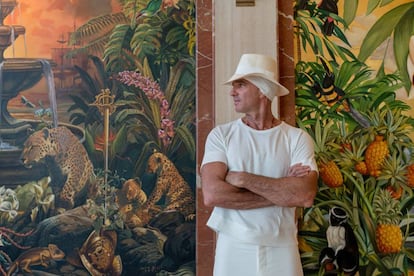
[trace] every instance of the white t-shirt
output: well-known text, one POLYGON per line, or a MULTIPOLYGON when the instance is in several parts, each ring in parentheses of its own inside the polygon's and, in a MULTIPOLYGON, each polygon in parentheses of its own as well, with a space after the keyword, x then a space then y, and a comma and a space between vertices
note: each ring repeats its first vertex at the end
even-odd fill
MULTIPOLYGON (((215 127, 208 135, 205 147, 205 153, 201 166, 210 162, 224 162, 230 171, 242 171, 275 178, 286 177, 289 167, 297 163, 310 166, 312 170, 318 170, 314 157, 314 146, 312 138, 303 130, 289 125, 283 122, 274 128, 263 130, 256 130, 245 125, 240 118, 229 123, 215 127)), ((273 206, 255 209, 240 210, 215 207, 207 223, 209 227, 216 231, 225 233, 243 241, 256 244, 271 246, 285 246, 297 244, 296 234, 297 230, 295 216, 295 208, 273 206)))

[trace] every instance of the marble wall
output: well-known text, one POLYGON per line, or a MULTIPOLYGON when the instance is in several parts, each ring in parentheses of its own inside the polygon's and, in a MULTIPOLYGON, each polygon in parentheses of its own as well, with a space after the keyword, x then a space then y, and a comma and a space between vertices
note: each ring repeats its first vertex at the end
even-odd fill
MULTIPOLYGON (((204 147, 205 139, 208 133, 215 124, 215 90, 214 69, 215 67, 213 22, 214 16, 214 11, 213 0, 197 0, 196 4, 197 10, 197 119, 197 170, 199 167, 204 151, 204 147)), ((276 0, 278 8, 278 13, 274 16, 278 18, 278 28, 277 32, 279 38, 275 46, 277 50, 280 64, 279 71, 280 82, 294 92, 294 54, 293 31, 293 2, 280 0, 276 0)), ((203 205, 200 186, 197 190, 197 276, 208 276, 212 275, 213 262, 215 238, 214 233, 209 229, 205 225, 211 210, 203 205)), ((280 107, 279 112, 280 118, 290 124, 294 124, 295 120, 294 111, 294 93, 291 93, 287 96, 280 98, 280 107)), ((249 24, 250 20, 246 20, 245 24, 249 24)), ((225 0, 232 1, 236 0, 225 0)))

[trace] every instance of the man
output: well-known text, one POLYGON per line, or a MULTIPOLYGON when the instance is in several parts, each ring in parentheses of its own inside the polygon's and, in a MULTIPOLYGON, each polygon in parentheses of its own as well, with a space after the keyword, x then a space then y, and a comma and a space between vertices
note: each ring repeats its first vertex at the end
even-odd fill
POLYGON ((241 118, 214 128, 208 136, 201 168, 201 177, 204 202, 206 206, 215 206, 207 225, 217 232, 217 238, 214 271, 214 276, 245 275, 299 276, 303 274, 297 242, 297 230, 295 214, 295 207, 311 207, 317 191, 317 170, 312 139, 305 131, 291 126, 275 118, 272 113, 271 104, 274 97, 288 94, 288 90, 276 81, 277 63, 272 57, 256 54, 246 54, 241 57, 235 73, 226 83, 233 85, 230 94, 233 98, 235 111, 245 115, 241 118))

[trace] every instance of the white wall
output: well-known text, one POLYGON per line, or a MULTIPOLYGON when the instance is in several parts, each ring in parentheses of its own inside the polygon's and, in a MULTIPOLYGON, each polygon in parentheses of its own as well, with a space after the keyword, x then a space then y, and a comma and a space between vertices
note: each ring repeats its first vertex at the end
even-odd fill
MULTIPOLYGON (((242 116, 234 112, 232 98, 229 96, 230 86, 222 85, 234 72, 240 57, 244 53, 259 53, 268 55, 277 58, 277 0, 256 0, 255 6, 251 7, 236 7, 236 0, 214 0, 214 20, 215 68, 215 112, 216 124, 220 124, 242 116)), ((274 102, 274 112, 277 117, 277 102, 274 102)))

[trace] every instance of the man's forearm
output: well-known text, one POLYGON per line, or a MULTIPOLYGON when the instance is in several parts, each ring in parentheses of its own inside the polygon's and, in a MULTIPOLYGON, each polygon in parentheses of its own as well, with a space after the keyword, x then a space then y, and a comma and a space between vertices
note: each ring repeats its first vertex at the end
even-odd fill
POLYGON ((224 182, 219 186, 220 188, 219 190, 211 191, 207 191, 208 188, 205 188, 203 192, 204 196, 204 201, 205 205, 210 206, 215 206, 224 208, 235 209, 251 209, 271 206, 275 204, 260 195, 248 190, 244 188, 240 188, 236 187, 224 182))
POLYGON ((229 172, 226 178, 228 182, 240 188, 244 188, 271 201, 274 205, 290 207, 310 207, 313 203, 314 196, 316 195, 317 189, 317 177, 316 172, 310 172, 307 176, 299 177, 291 177, 273 178, 242 172, 229 172))

